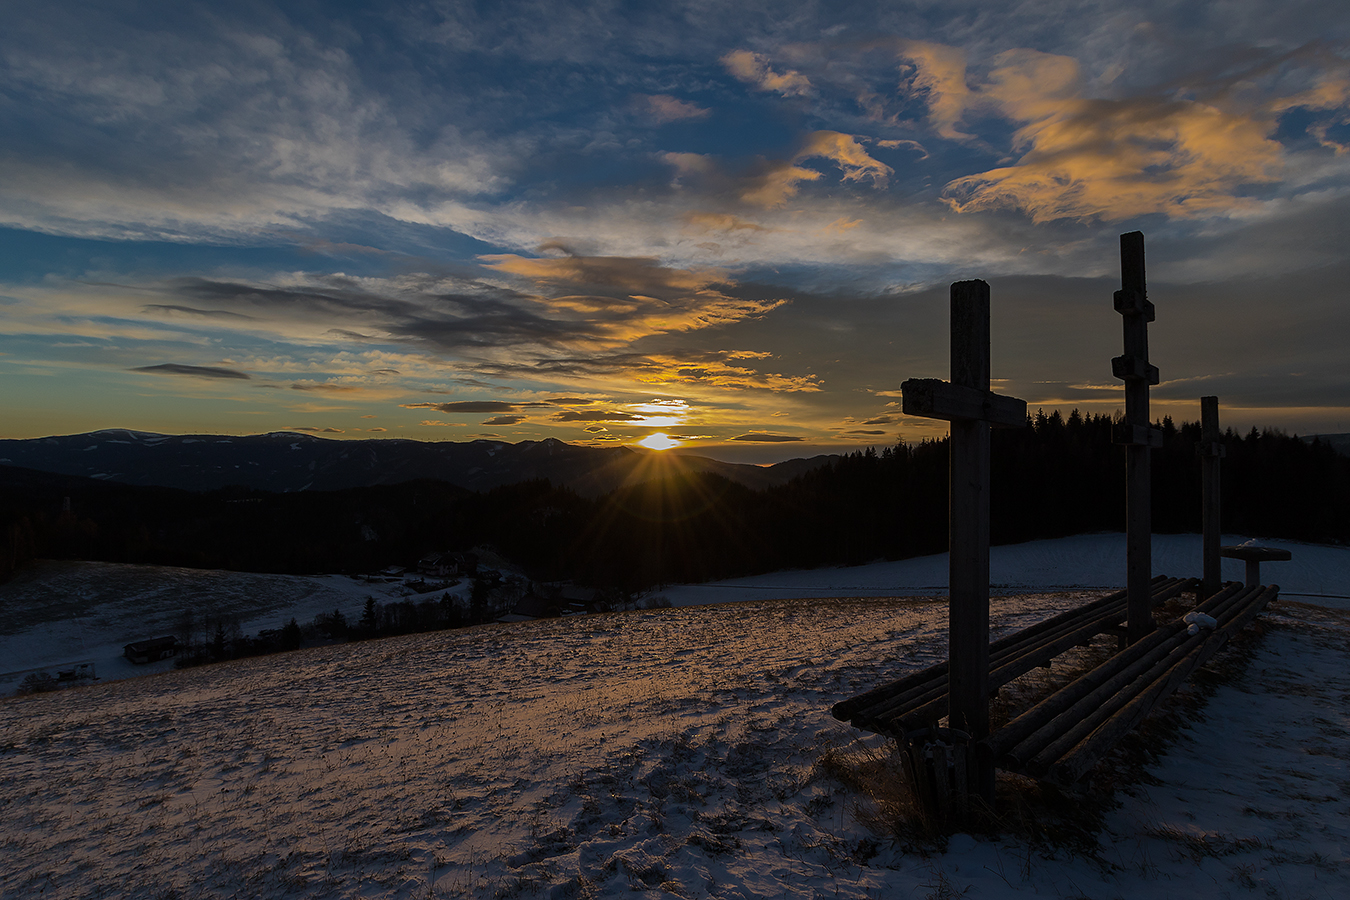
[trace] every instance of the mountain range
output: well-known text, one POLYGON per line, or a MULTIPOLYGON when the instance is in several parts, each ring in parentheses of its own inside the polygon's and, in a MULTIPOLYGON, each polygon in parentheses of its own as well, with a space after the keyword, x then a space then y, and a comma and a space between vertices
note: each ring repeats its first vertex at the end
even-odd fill
POLYGON ((492 440, 430 442, 402 439, 339 440, 286 431, 257 435, 166 435, 123 429, 113 429, 73 435, 0 440, 0 464, 128 484, 204 491, 233 486, 276 492, 341 489, 399 483, 419 479, 438 479, 475 492, 543 477, 591 498, 652 477, 654 473, 710 472, 757 490, 776 485, 838 459, 827 455, 791 460, 765 467, 724 462, 697 455, 623 447, 601 448, 573 445, 554 439, 513 443, 492 440))

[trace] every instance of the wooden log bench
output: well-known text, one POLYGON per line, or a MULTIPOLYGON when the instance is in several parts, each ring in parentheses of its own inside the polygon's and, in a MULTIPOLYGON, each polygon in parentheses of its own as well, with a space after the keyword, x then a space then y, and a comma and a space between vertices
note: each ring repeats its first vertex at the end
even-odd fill
POLYGON ((991 734, 981 747, 1003 768, 1066 785, 1080 780, 1116 742, 1152 710, 1278 596, 1278 586, 1229 584, 1188 614, 1162 626, 1056 692, 991 734), (1214 627, 1195 624, 1196 614, 1211 617, 1214 627))
MULTIPOLYGON (((1158 628, 1036 704, 970 748, 999 767, 1064 785, 1080 780, 1115 743, 1278 596, 1278 586, 1229 584, 1185 615, 1158 628)), ((945 767, 945 730, 938 727, 946 708, 946 663, 941 663, 834 705, 834 716, 864 730, 896 737, 903 745, 917 741, 939 744, 937 770, 945 767)), ((1057 655, 1100 634, 1117 632, 1126 615, 1123 590, 990 643, 991 691, 1038 666, 1048 665, 1057 655)), ((1158 577, 1151 583, 1154 607, 1198 586, 1200 580, 1158 577)), ((923 780, 922 767, 913 767, 912 775, 923 780)), ((947 792, 937 790, 938 806, 947 792)))
MULTIPOLYGON (((1057 656, 1104 633, 1119 633, 1127 615, 1127 592, 1121 590, 989 643, 989 687, 992 692, 1035 668, 1048 666, 1057 656)), ((832 716, 863 730, 904 738, 906 733, 934 727, 948 712, 948 662, 942 662, 833 705, 832 716)), ((1196 580, 1157 576, 1152 583, 1152 602, 1155 607, 1196 586, 1196 580)))

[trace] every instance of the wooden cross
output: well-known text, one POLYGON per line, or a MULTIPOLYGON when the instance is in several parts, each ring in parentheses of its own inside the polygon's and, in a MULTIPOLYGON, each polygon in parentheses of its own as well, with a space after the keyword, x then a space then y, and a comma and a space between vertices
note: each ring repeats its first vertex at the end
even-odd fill
POLYGON ((1213 396, 1201 397, 1201 440, 1196 446, 1196 454, 1201 457, 1202 475, 1202 553, 1203 573, 1199 599, 1211 597, 1219 591, 1221 584, 1221 545, 1220 461, 1226 454, 1219 427, 1218 397, 1213 396))
MULTIPOLYGON (((951 284, 951 381, 913 378, 902 383, 902 409, 906 415, 947 420, 951 422, 949 492, 949 727, 967 733, 972 747, 989 733, 989 539, 990 426, 1025 427, 1026 402, 990 392, 990 294, 987 282, 974 280, 951 284)), ((988 802, 993 802, 994 776, 992 760, 969 759, 975 790, 988 802)))
POLYGON ((1151 596, 1151 448, 1162 444, 1162 434, 1151 427, 1149 419, 1149 386, 1159 384, 1159 370, 1148 362, 1147 324, 1154 320, 1154 305, 1147 300, 1145 274, 1144 237, 1141 231, 1120 235, 1122 289, 1114 293, 1114 307, 1123 317, 1124 355, 1112 359, 1113 374, 1125 381, 1125 421, 1113 429, 1113 441, 1127 447, 1127 641, 1132 644, 1154 630, 1151 596))

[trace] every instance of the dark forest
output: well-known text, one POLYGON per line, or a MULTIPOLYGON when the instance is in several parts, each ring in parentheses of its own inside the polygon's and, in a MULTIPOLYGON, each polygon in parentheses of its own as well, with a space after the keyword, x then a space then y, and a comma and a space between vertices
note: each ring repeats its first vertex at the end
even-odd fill
MULTIPOLYGON (((854 564, 942 552, 946 549, 947 446, 945 439, 852 453, 781 486, 757 491, 712 474, 672 474, 590 499, 541 479, 475 493, 435 480, 326 492, 273 493, 237 488, 203 493, 122 485, 12 468, 0 470, 4 546, 0 553, 0 579, 33 558, 66 558, 282 573, 361 572, 414 561, 427 552, 490 545, 537 580, 564 580, 633 592, 673 582, 702 581, 782 569, 854 564)), ((1111 443, 1111 417, 1057 412, 1030 417, 1026 427, 993 432, 991 505, 993 542, 1002 544, 1124 528, 1124 450, 1111 443)), ((1331 543, 1350 541, 1350 459, 1323 443, 1254 429, 1244 436, 1228 431, 1222 470, 1223 523, 1225 532, 1331 543)), ((1162 420, 1164 445, 1153 453, 1153 530, 1160 533, 1200 531, 1199 424, 1162 420)))

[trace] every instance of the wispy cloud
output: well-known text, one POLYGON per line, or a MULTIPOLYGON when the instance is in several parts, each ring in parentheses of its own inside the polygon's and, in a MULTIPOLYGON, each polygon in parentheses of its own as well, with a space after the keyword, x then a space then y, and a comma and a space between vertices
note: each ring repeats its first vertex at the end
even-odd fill
POLYGON ((749 432, 730 438, 730 440, 740 442, 767 443, 797 442, 804 441, 804 437, 762 432, 749 432))
POLYGON ((251 378, 249 374, 230 368, 169 363, 153 365, 136 367, 130 371, 134 371, 155 374, 185 376, 210 379, 247 380, 251 378))
POLYGON ((651 119, 660 124, 684 120, 696 120, 706 118, 711 111, 692 102, 676 98, 667 94, 636 95, 634 99, 637 106, 651 119))
POLYGON ((722 57, 722 62, 731 74, 759 90, 777 93, 783 96, 802 96, 811 93, 811 84, 808 78, 800 73, 790 69, 780 73, 775 71, 763 55, 747 50, 735 50, 722 57))

